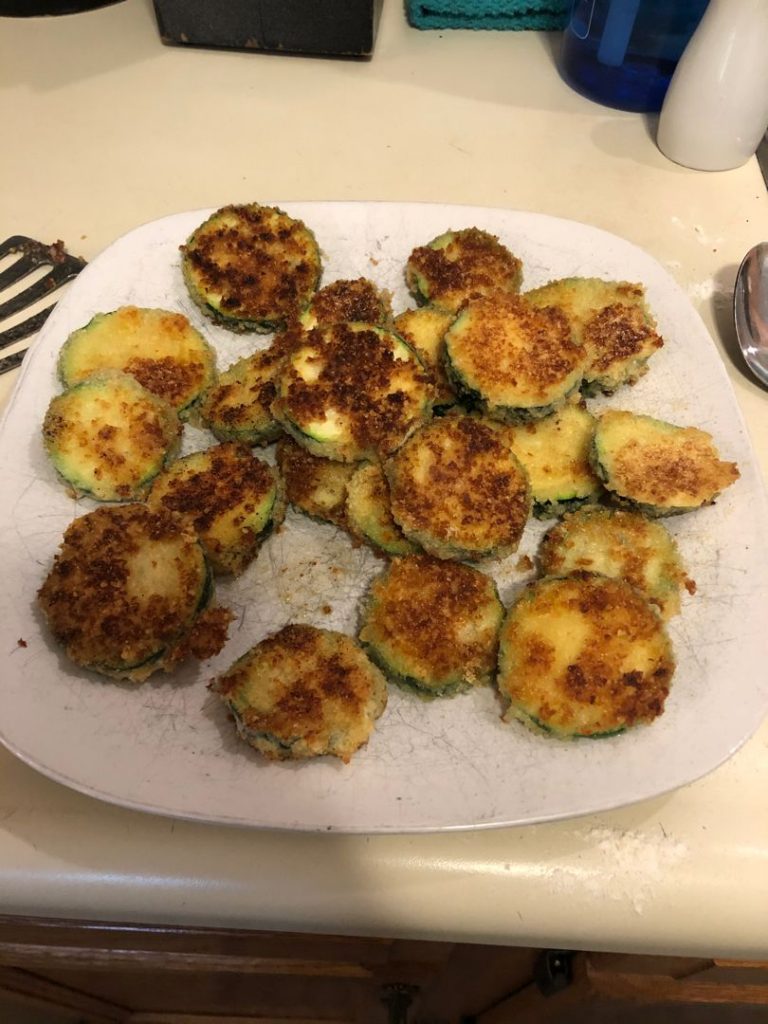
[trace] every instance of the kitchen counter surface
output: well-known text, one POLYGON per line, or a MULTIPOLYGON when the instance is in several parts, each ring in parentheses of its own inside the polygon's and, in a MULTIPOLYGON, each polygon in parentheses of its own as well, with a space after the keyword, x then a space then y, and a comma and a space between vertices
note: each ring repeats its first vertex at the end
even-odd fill
MULTIPOLYGON (((622 235, 653 254, 684 287, 716 340, 765 474, 768 470, 768 394, 745 375, 735 356, 729 302, 737 265, 747 248, 768 236, 768 195, 754 159, 738 170, 706 175, 668 162, 655 148, 653 120, 596 106, 567 89, 553 68, 557 37, 534 33, 425 32, 409 29, 395 0, 385 7, 374 59, 365 63, 164 47, 149 2, 129 1, 86 14, 52 19, 0 19, 0 97, 5 135, 0 175, 0 238, 17 232, 66 244, 89 260, 117 236, 138 224, 178 211, 255 200, 349 199, 424 200, 533 210, 580 220, 622 235)), ((83 797, 38 775, 5 752, 0 753, 0 907, 8 914, 180 923, 742 958, 768 958, 768 728, 768 723, 712 775, 671 794, 611 813, 561 823, 470 833, 377 837, 270 833, 201 826, 129 812, 83 797)), ((15 375, 0 380, 4 401, 15 375)))

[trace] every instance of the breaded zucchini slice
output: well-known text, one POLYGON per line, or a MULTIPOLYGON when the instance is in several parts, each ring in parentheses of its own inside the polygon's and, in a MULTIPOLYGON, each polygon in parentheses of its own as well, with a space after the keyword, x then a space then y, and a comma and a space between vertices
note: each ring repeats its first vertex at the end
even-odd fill
POLYGON ((225 608, 208 607, 214 590, 204 553, 193 530, 174 513, 150 509, 142 503, 99 508, 73 521, 67 529, 53 565, 38 593, 38 603, 57 642, 75 664, 113 678, 141 682, 160 669, 169 671, 188 654, 203 660, 214 656, 225 644, 231 613, 225 608))
POLYGON ((175 512, 194 529, 215 573, 239 575, 256 556, 264 540, 282 521, 284 514, 284 500, 279 479, 275 470, 265 462, 253 456, 249 448, 229 441, 186 456, 178 460, 155 479, 148 501, 150 507, 175 512))
POLYGON ((356 470, 357 464, 343 463, 313 455, 284 434, 277 444, 277 462, 284 484, 286 498, 295 509, 315 519, 331 523, 344 529, 349 528, 346 513, 347 484, 356 470))
POLYGON ((45 448, 57 472, 76 494, 84 494, 101 501, 120 501, 144 497, 154 478, 178 451, 181 433, 181 424, 174 410, 163 400, 145 389, 133 377, 114 371, 107 371, 87 379, 52 399, 45 415, 42 433, 45 448))
POLYGON ((737 480, 740 474, 735 463, 721 461, 710 434, 693 427, 682 427, 644 415, 618 410, 608 410, 598 419, 591 452, 593 466, 614 500, 651 516, 661 516, 683 513, 713 502, 722 490, 737 480))
POLYGON ((58 373, 64 387, 68 388, 99 372, 114 369, 129 374, 147 389, 165 400, 180 414, 185 412, 213 382, 216 368, 214 350, 182 314, 162 310, 126 306, 108 313, 98 313, 87 324, 70 335, 61 350, 58 361, 58 373))
POLYGON ((611 736, 639 723, 648 723, 662 714, 675 666, 671 645, 661 619, 644 597, 626 582, 588 573, 561 578, 546 578, 529 584, 509 611, 501 630, 497 685, 505 706, 504 721, 518 720, 538 730, 562 738, 611 736))
POLYGON ((239 734, 249 744, 271 759, 302 759, 332 754, 347 763, 353 754, 367 742, 387 702, 386 682, 382 674, 353 639, 340 633, 319 629, 308 625, 290 624, 260 642, 209 685, 233 713, 239 734))
POLYGON ((211 320, 233 331, 271 332, 282 328, 305 310, 320 283, 321 259, 315 236, 304 223, 275 207, 246 204, 226 206, 217 211, 195 230, 181 250, 183 276, 191 298, 211 320))
POLYGON ((569 402, 545 418, 529 423, 509 427, 506 435, 513 450, 528 473, 533 501, 533 514, 540 518, 552 517, 585 502, 596 500, 602 491, 602 486, 591 465, 589 457, 595 428, 595 419, 584 405, 569 402))
POLYGON ((417 551, 417 547, 404 536, 392 517, 388 483, 379 463, 365 463, 356 469, 347 483, 346 494, 346 518, 351 531, 378 550, 390 555, 404 555, 417 551))
POLYGON ((595 278, 569 278, 555 281, 525 294, 525 298, 536 306, 555 306, 564 312, 572 326, 576 339, 584 345, 588 357, 581 389, 584 394, 612 393, 621 385, 635 383, 647 370, 648 359, 664 343, 656 329, 656 323, 647 305, 643 285, 626 282, 605 281, 595 278))
POLYGON ((389 297, 379 290, 377 286, 369 280, 363 277, 355 279, 341 279, 325 286, 314 295, 309 306, 300 317, 301 326, 308 331, 318 326, 325 326, 343 322, 364 322, 384 326, 389 325, 393 317, 389 297))
POLYGON ((518 296, 498 294, 469 302, 462 310, 445 335, 445 362, 447 373, 458 394, 479 407, 492 418, 511 423, 524 422, 541 418, 555 411, 579 385, 582 379, 585 356, 582 346, 576 342, 565 315, 554 307, 536 308, 518 296))
POLYGON ((272 407, 274 414, 285 430, 311 453, 340 461, 350 462, 383 457, 395 450, 431 413, 432 392, 426 372, 413 350, 395 333, 372 324, 349 322, 314 329, 286 359, 279 381, 278 396, 272 407))
POLYGON ((407 287, 420 304, 431 303, 455 312, 468 299, 497 292, 518 293, 522 280, 522 262, 495 236, 481 229, 472 227, 455 231, 449 230, 425 245, 414 249, 408 258, 405 274, 407 287))
POLYGON ((394 328, 411 346, 417 353, 432 379, 435 394, 434 407, 436 414, 455 404, 458 399, 445 371, 443 355, 444 346, 443 342, 446 331, 455 318, 455 314, 435 306, 426 306, 407 310, 395 317, 394 328))
POLYGON ((426 698, 451 696, 476 686, 491 684, 495 675, 499 630, 505 613, 494 583, 490 577, 463 563, 441 561, 425 555, 411 555, 394 559, 382 575, 374 581, 364 606, 359 638, 371 657, 391 681, 426 698))
POLYGON ((437 558, 467 560, 506 556, 516 550, 530 513, 531 503, 527 474, 505 440, 502 432, 473 417, 456 415, 436 419, 416 433, 384 466, 389 484, 392 515, 406 537, 437 558))
POLYGON ((541 543, 538 556, 540 574, 548 576, 562 576, 586 571, 624 580, 641 592, 657 608, 665 620, 679 613, 681 585, 693 590, 696 586, 688 579, 675 541, 662 525, 635 512, 592 506, 569 513, 548 531, 541 543))
POLYGON ((211 430, 219 441, 237 441, 253 446, 266 445, 277 439, 283 431, 270 410, 277 393, 276 381, 285 352, 280 345, 274 345, 267 349, 256 352, 237 361, 221 374, 216 382, 203 395, 199 408, 200 421, 211 430))

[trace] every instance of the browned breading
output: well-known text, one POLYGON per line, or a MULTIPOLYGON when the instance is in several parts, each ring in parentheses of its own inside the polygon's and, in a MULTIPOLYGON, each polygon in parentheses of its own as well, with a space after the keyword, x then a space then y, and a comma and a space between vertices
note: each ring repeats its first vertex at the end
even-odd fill
POLYGON ((496 236, 482 230, 473 227, 447 233, 432 243, 414 249, 408 259, 406 277, 410 290, 435 304, 455 311, 468 299, 498 291, 519 292, 523 265, 496 236), (419 287, 418 278, 423 280, 424 288, 419 287))
POLYGON ((390 486, 392 515, 406 535, 438 558, 472 558, 507 554, 516 549, 530 512, 530 498, 527 475, 499 432, 476 418, 465 416, 450 416, 435 420, 415 434, 384 466, 390 486))
POLYGON ((368 740, 376 720, 386 707, 386 681, 353 639, 342 634, 300 624, 290 624, 259 643, 211 684, 211 689, 219 694, 235 715, 239 730, 244 739, 270 758, 307 758, 330 754, 348 762, 354 752, 368 740))
MULTIPOLYGON (((38 601, 54 636, 74 663, 115 677, 141 681, 160 668, 166 668, 180 656, 172 654, 192 630, 208 585, 205 559, 193 530, 171 511, 153 511, 141 504, 100 508, 75 520, 67 529, 52 568, 38 593, 38 601)), ((229 612, 217 612, 215 632, 197 648, 215 654, 226 639, 224 621, 229 612)), ((198 643, 189 639, 190 651, 198 643)))
POLYGON ((358 467, 356 463, 342 463, 312 455, 285 434, 279 441, 277 447, 277 461, 285 487, 285 496, 292 505, 309 515, 332 523, 344 529, 348 528, 346 512, 346 484, 358 467))
POLYGON ((251 204, 225 206, 195 230, 185 245, 181 247, 185 277, 192 286, 192 297, 206 310, 206 296, 215 295, 219 298, 214 308, 226 318, 254 323, 284 323, 300 314, 313 294, 319 280, 320 264, 314 236, 302 222, 275 208, 251 204))
POLYGON ((329 325, 342 322, 356 321, 380 325, 389 324, 392 316, 389 300, 370 280, 361 277, 356 279, 342 279, 325 286, 315 294, 306 313, 301 320, 307 328, 329 325))
POLYGON ((372 651, 376 660, 392 672, 395 678, 401 677, 424 690, 440 691, 490 683, 495 671, 499 627, 504 614, 492 578, 462 563, 441 561, 423 554, 394 559, 388 569, 373 583, 364 613, 360 638, 372 651))
POLYGON ((658 615, 640 593, 623 581, 590 574, 578 574, 564 578, 547 578, 528 585, 502 626, 498 684, 501 695, 510 703, 504 717, 508 720, 518 718, 562 736, 588 736, 616 732, 642 722, 650 722, 662 713, 675 666, 669 639, 658 615))

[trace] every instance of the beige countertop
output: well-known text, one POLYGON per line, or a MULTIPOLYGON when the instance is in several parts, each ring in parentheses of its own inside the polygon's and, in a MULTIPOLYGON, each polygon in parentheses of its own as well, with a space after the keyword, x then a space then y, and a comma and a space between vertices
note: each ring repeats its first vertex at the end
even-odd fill
MULTIPOLYGON (((71 251, 91 259, 118 235, 141 223, 175 212, 239 201, 323 199, 417 200, 499 206, 571 217, 622 235, 649 251, 681 283, 717 341, 765 474, 768 470, 768 397, 734 362, 730 298, 736 267, 747 248, 768 236, 768 196, 755 160, 735 171, 707 175, 670 164, 656 149, 649 119, 596 106, 567 89, 552 64, 556 37, 529 33, 418 32, 407 27, 398 2, 387 3, 373 61, 366 63, 170 48, 161 45, 149 2, 129 0, 101 11, 55 19, 0 19, 0 94, 5 137, 0 172, 0 238, 18 232, 48 241, 62 238, 71 251)), ((243 831, 176 822, 102 804, 47 781, 3 751, 0 755, 0 903, 5 913, 319 931, 580 948, 768 958, 768 727, 767 722, 732 759, 709 776, 672 794, 621 810, 568 822, 483 832, 369 838, 243 831)), ((4 401, 14 381, 11 374, 0 382, 4 401)))

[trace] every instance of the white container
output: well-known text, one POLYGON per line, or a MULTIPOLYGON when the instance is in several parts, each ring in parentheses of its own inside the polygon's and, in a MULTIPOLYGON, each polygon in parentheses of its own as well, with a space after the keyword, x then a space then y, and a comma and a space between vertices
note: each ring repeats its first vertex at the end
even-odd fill
POLYGON ((725 170, 740 166, 753 155, 768 126, 768 0, 712 0, 683 54, 672 78, 660 115, 657 142, 660 150, 670 159, 685 166, 702 170, 725 170))

